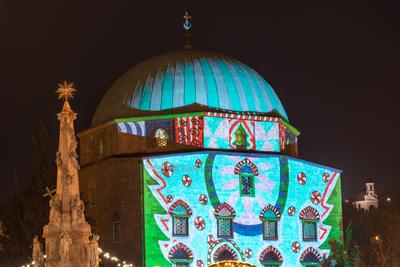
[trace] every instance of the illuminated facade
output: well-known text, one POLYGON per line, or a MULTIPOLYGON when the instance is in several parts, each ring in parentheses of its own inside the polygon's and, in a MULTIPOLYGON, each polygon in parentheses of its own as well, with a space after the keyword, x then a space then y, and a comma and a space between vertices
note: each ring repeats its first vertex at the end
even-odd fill
POLYGON ((105 249, 133 262, 138 266, 205 266, 225 260, 233 260, 260 266, 317 266, 330 255, 329 240, 342 241, 342 228, 340 171, 335 169, 297 159, 297 138, 299 133, 289 122, 286 112, 271 86, 251 68, 230 57, 205 51, 183 50, 150 58, 127 72, 111 87, 102 100, 93 119, 93 127, 80 134, 81 162, 81 186, 89 203, 88 214, 92 224, 102 237, 99 244, 105 249))

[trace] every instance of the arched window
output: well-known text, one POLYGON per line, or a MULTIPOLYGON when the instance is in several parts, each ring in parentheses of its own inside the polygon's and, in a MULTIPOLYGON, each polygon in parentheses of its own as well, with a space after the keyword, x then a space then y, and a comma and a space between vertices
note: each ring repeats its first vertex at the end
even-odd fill
POLYGON ((221 246, 215 251, 213 258, 215 262, 223 261, 228 260, 238 260, 237 253, 231 248, 227 245, 225 244, 221 246))
POLYGON ((259 216, 260 220, 262 221, 263 229, 263 239, 266 240, 277 240, 278 238, 278 223, 280 219, 280 215, 281 216, 279 212, 273 205, 269 204, 262 210, 259 216))
POLYGON ((154 145, 158 147, 163 147, 167 146, 170 138, 168 132, 163 128, 158 128, 154 133, 154 145))
POLYGON ((233 219, 236 215, 234 210, 233 209, 230 205, 226 203, 223 203, 218 205, 214 213, 214 214, 217 219, 217 234, 219 238, 233 238, 233 219))
POLYGON ((172 229, 173 233, 173 236, 189 236, 188 220, 192 213, 191 209, 189 207, 185 202, 181 200, 177 200, 176 202, 172 204, 168 212, 172 217, 173 221, 173 225, 172 229))
POLYGON ((113 239, 114 243, 117 243, 121 241, 121 217, 119 213, 120 212, 117 212, 113 214, 112 219, 112 229, 113 239))
POLYGON ((192 262, 193 260, 193 256, 191 251, 188 247, 181 243, 179 243, 173 247, 169 252, 168 257, 170 261, 173 265, 175 267, 185 267, 189 266, 192 262))
POLYGON ((312 247, 309 247, 303 252, 300 258, 300 263, 304 266, 320 266, 320 265, 322 262, 322 258, 320 254, 312 247))
POLYGON ((234 172, 235 174, 239 175, 239 183, 240 195, 243 196, 254 197, 255 195, 255 176, 259 175, 258 169, 249 159, 245 158, 245 159, 239 162, 236 166, 234 172))
POLYGON ((279 266, 282 264, 283 260, 281 253, 274 247, 272 246, 270 246, 264 250, 263 251, 260 255, 259 261, 264 267, 268 267, 279 266))
POLYGON ((309 206, 308 206, 301 211, 299 216, 302 222, 302 226, 303 240, 306 241, 317 241, 317 223, 319 220, 319 214, 317 210, 309 206))

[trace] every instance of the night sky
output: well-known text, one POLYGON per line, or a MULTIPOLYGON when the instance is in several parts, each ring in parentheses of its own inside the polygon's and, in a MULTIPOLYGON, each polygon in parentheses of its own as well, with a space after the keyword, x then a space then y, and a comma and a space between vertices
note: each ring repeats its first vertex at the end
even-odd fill
POLYGON ((343 170, 343 191, 346 196, 351 196, 358 192, 367 178, 374 178, 379 192, 398 189, 400 184, 399 165, 399 90, 400 44, 398 7, 388 1, 373 5, 360 1, 346 1, 345 6, 332 1, 330 6, 326 1, 306 1, 308 5, 292 4, 281 5, 274 1, 210 1, 161 1, 141 1, 146 5, 140 5, 135 1, 63 1, 59 0, 23 1, 0 0, 0 7, 0 112, 2 121, 0 135, 1 141, 0 194, 3 201, 10 195, 12 173, 16 172, 25 178, 29 175, 32 158, 31 138, 38 120, 46 124, 52 138, 57 139, 58 126, 55 114, 61 109, 61 102, 57 101, 55 92, 58 83, 65 79, 75 82, 78 94, 72 105, 78 113, 77 132, 87 129, 99 101, 108 88, 124 71, 148 57, 160 53, 183 48, 182 14, 187 8, 193 16, 192 40, 193 48, 211 50, 233 56, 255 69, 272 85, 287 111, 291 124, 300 130, 299 153, 301 158, 343 170))

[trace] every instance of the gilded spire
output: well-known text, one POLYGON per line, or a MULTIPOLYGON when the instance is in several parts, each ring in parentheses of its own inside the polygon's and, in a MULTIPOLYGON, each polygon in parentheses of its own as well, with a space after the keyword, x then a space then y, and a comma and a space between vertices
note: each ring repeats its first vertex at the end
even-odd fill
POLYGON ((68 100, 74 98, 74 94, 77 90, 72 87, 74 87, 74 83, 73 82, 69 82, 65 80, 63 82, 58 84, 58 88, 56 91, 56 92, 58 95, 58 99, 63 99, 68 102, 68 100))

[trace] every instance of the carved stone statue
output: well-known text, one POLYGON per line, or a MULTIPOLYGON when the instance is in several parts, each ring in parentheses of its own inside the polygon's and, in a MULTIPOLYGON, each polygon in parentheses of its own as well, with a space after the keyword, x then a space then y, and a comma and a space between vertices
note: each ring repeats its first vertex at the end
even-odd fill
POLYGON ((84 203, 79 197, 75 198, 77 199, 71 200, 71 220, 74 222, 85 222, 84 213, 85 208, 84 203))
POLYGON ((34 266, 37 267, 44 267, 44 262, 43 251, 41 243, 39 241, 37 236, 36 235, 33 239, 33 247, 32 258, 34 262, 34 266))
POLYGON ((59 250, 62 262, 68 262, 69 260, 69 254, 70 248, 72 244, 72 240, 68 232, 65 231, 61 233, 60 238, 60 245, 59 250))
POLYGON ((98 245, 99 235, 95 234, 93 234, 92 239, 89 241, 88 246, 89 265, 91 267, 98 267, 99 265, 99 254, 98 245))
POLYGON ((61 219, 61 202, 58 194, 56 194, 50 201, 50 216, 49 221, 54 224, 56 225, 60 225, 61 219))

